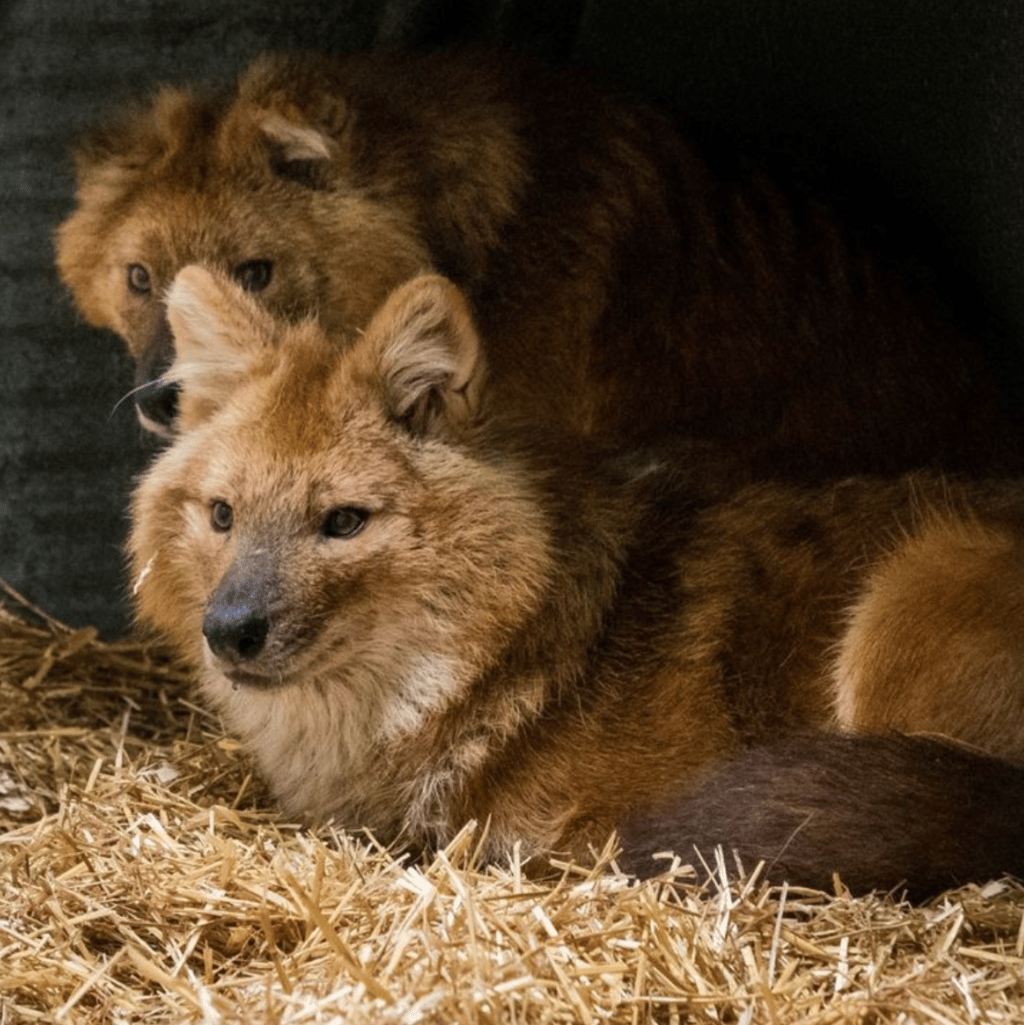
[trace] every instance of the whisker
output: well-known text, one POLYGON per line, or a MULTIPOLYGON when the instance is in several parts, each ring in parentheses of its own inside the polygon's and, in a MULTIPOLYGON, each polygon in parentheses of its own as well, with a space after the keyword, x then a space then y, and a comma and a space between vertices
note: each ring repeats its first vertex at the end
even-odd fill
POLYGON ((108 420, 112 419, 114 415, 123 403, 144 389, 165 385, 169 382, 163 376, 150 381, 144 382, 131 389, 119 399, 117 401, 112 408, 108 416, 108 420))

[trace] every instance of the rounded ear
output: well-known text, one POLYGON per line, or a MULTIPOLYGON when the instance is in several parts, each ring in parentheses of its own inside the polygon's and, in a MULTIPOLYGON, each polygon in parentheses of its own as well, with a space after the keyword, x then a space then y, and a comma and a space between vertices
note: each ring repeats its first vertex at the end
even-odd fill
POLYGON ((479 412, 485 375, 484 356, 466 299, 458 288, 446 278, 433 274, 415 277, 392 292, 368 326, 362 343, 376 348, 378 366, 390 416, 415 435, 455 439, 474 423, 479 412))
POLYGON ((174 341, 174 359, 163 379, 181 386, 179 426, 186 429, 209 417, 224 404, 234 390, 251 372, 256 361, 267 351, 274 334, 273 318, 238 286, 225 277, 199 265, 188 265, 179 272, 165 296, 168 321, 174 341))
MULTIPOLYGON (((150 104, 133 106, 127 112, 98 124, 76 141, 73 152, 79 188, 102 184, 107 178, 131 180, 141 177, 155 164, 180 148, 182 141, 193 136, 202 120, 208 116, 208 104, 186 89, 163 87, 153 98, 150 104)), ((89 197, 92 202, 97 202, 97 198, 89 197)))
POLYGON ((270 54, 257 59, 240 79, 238 93, 229 115, 230 131, 245 136, 254 131, 270 145, 275 174, 314 188, 328 187, 331 172, 344 164, 349 142, 351 119, 349 106, 343 97, 332 94, 328 79, 319 73, 321 63, 288 54, 270 54))
POLYGON ((165 161, 171 160, 186 140, 194 139, 210 113, 207 104, 185 90, 165 88, 146 106, 138 105, 114 119, 105 121, 80 138, 74 148, 76 176, 76 207, 58 228, 55 235, 56 263, 62 279, 72 292, 76 302, 88 321, 94 325, 118 328, 115 304, 107 290, 107 277, 99 269, 109 257, 111 220, 117 221, 127 197, 165 161))
POLYGON ((280 159, 285 162, 324 160, 330 160, 335 148, 331 139, 322 132, 296 119, 291 119, 277 111, 267 110, 256 113, 257 123, 265 136, 278 146, 280 159))
POLYGON ((263 137, 270 143, 273 171, 278 176, 312 189, 322 190, 330 187, 331 173, 339 148, 328 135, 296 118, 290 118, 276 111, 264 110, 254 113, 256 124, 263 137))

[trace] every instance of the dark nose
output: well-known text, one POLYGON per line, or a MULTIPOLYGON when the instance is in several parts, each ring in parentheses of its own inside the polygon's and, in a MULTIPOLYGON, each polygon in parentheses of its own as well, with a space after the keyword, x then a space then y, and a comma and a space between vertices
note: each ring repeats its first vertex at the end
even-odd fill
POLYGON ((213 601, 208 608, 203 624, 203 632, 211 649, 216 656, 228 662, 249 661, 258 656, 263 648, 269 632, 269 617, 261 610, 252 608, 249 602, 242 600, 236 595, 233 600, 229 595, 213 601))
POLYGON ((146 428, 157 433, 164 433, 173 424, 177 411, 179 389, 177 383, 169 383, 159 380, 154 380, 145 383, 136 393, 136 408, 140 419, 146 428))
POLYGON ((178 403, 178 385, 161 380, 173 362, 175 352, 173 338, 166 316, 160 315, 136 363, 135 384, 136 408, 143 426, 157 434, 168 435, 177 413, 178 403))

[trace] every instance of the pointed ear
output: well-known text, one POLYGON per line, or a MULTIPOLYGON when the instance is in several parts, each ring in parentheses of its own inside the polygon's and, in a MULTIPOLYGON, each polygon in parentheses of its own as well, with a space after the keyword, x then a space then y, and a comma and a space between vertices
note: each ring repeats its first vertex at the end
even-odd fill
POLYGON ((257 361, 267 352, 273 336, 274 326, 271 316, 237 285, 201 266, 191 264, 179 272, 165 297, 168 321, 174 341, 175 358, 164 378, 181 386, 179 427, 187 429, 208 418, 225 403, 237 386, 250 375, 257 361))
POLYGON ((403 284, 389 296, 367 329, 363 343, 376 347, 378 367, 390 416, 415 435, 441 437, 452 441, 471 427, 479 414, 486 363, 466 299, 451 281, 437 275, 422 275, 403 284))

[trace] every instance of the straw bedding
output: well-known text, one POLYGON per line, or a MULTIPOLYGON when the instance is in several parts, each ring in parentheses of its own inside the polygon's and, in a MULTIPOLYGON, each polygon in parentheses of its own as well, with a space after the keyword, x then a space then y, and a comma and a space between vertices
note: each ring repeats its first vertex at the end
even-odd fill
POLYGON ((72 632, 8 592, 0 628, 0 1025, 17 1022, 398 1023, 801 1022, 1020 1022, 1024 1005, 1024 888, 1006 881, 966 888, 916 910, 887 897, 862 898, 770 889, 721 857, 718 885, 699 890, 676 865, 676 887, 657 879, 639 885, 616 873, 610 847, 596 871, 561 865, 550 880, 536 882, 516 863, 484 867, 473 858, 477 834, 469 828, 429 864, 404 864, 363 837, 303 829, 277 820, 242 751, 191 701, 188 675, 142 643, 103 644, 91 630, 72 632))

